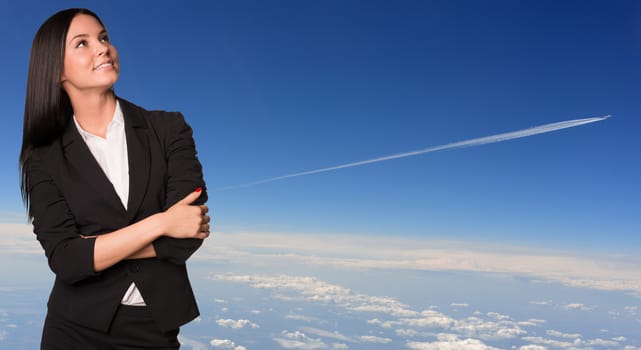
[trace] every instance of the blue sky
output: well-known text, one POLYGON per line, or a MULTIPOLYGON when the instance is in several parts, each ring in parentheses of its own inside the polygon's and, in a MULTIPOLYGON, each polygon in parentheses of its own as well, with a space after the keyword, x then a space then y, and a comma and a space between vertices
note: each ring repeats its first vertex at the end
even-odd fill
POLYGON ((35 30, 50 14, 67 7, 86 6, 101 15, 120 54, 122 69, 117 94, 147 108, 182 111, 192 125, 208 185, 216 233, 190 261, 190 273, 202 315, 180 331, 185 349, 434 349, 445 346, 479 350, 509 348, 521 350, 622 348, 640 350, 641 248, 641 120, 641 4, 637 1, 305 1, 19 1, 0 0, 1 97, 5 118, 0 133, 0 165, 0 249, 0 347, 31 349, 37 341, 53 276, 25 220, 19 195, 17 166, 29 49, 35 30), (230 186, 552 123, 611 114, 612 119, 517 140, 427 154, 229 190, 215 190, 230 186))
POLYGON ((122 70, 116 90, 119 95, 149 109, 181 110, 192 125, 211 195, 210 203, 218 232, 274 232, 299 235, 320 233, 418 237, 467 241, 487 240, 491 242, 583 251, 635 252, 641 244, 641 137, 641 103, 641 3, 633 1, 185 1, 125 2, 31 1, 12 2, 1 0, 0 45, 3 49, 0 91, 6 119, 0 134, 0 163, 6 169, 0 175, 0 210, 3 222, 24 222, 18 187, 17 165, 29 48, 36 29, 50 14, 67 7, 86 6, 101 15, 120 54, 122 70), (532 137, 471 148, 434 153, 226 191, 213 191, 218 188, 560 121, 612 114, 606 121, 532 137))

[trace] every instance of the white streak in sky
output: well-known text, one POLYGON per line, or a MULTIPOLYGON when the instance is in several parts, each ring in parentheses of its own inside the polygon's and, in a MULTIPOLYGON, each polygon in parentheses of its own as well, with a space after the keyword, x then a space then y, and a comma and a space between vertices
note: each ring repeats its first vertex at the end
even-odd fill
POLYGON ((531 136, 564 129, 583 125, 604 120, 610 117, 610 114, 605 116, 596 117, 558 122, 529 128, 521 130, 461 141, 438 146, 380 157, 323 168, 274 177, 248 183, 215 189, 210 192, 214 192, 247 187, 285 179, 348 168, 390 160, 419 155, 443 150, 477 146, 531 136))

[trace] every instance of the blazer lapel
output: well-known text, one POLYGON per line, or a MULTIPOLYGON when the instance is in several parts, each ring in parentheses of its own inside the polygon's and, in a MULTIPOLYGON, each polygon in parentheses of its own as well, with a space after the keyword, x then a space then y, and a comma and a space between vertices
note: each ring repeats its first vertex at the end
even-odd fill
POLYGON ((75 123, 71 120, 62 136, 62 143, 66 158, 77 177, 78 181, 88 182, 95 191, 97 196, 104 199, 108 204, 124 214, 124 208, 113 186, 85 143, 77 129, 75 123))
POLYGON ((141 111, 126 101, 119 99, 125 122, 125 129, 127 144, 129 172, 129 195, 127 209, 127 216, 130 221, 134 218, 138 209, 142 203, 146 191, 149 178, 150 164, 149 136, 147 126, 141 111))

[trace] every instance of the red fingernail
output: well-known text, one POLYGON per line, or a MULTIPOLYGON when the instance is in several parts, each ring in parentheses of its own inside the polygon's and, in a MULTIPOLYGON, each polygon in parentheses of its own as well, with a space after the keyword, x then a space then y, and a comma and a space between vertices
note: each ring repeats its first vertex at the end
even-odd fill
POLYGON ((197 188, 196 188, 195 192, 200 192, 203 190, 201 189, 203 188, 199 187, 197 188))

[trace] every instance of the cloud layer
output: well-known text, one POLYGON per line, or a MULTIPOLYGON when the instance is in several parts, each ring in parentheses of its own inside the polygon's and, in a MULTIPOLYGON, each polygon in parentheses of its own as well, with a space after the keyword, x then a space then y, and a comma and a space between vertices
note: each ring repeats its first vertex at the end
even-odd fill
MULTIPOLYGON (((255 335, 285 349, 405 348, 410 349, 484 349, 505 348, 501 344, 519 344, 518 350, 619 348, 639 350, 620 334, 587 336, 575 330, 550 325, 541 317, 520 317, 492 311, 477 311, 478 304, 459 296, 440 305, 451 313, 436 307, 416 308, 394 297, 367 294, 311 275, 273 274, 295 266, 301 271, 343 271, 347 274, 371 270, 416 271, 466 271, 524 276, 532 279, 596 289, 639 293, 638 283, 641 278, 633 257, 587 256, 573 256, 569 254, 544 252, 524 248, 406 238, 322 235, 288 235, 264 233, 215 234, 190 261, 192 267, 225 266, 225 271, 236 269, 272 271, 268 273, 217 273, 210 275, 209 285, 215 281, 246 285, 269 293, 269 305, 295 303, 309 303, 342 310, 363 326, 344 329, 328 326, 342 321, 322 313, 310 313, 296 307, 285 308, 275 325, 286 325, 274 332, 274 323, 265 322, 266 317, 275 317, 270 309, 247 303, 236 295, 214 294, 209 300, 216 311, 223 305, 225 316, 205 317, 197 323, 218 327, 225 337, 211 336, 205 340, 182 334, 181 339, 185 347, 199 350, 210 348, 245 350, 255 335), (241 339, 225 339, 230 332, 241 339)), ((600 311, 604 314, 609 311, 613 316, 638 319, 639 305, 622 306, 615 310, 607 310, 591 301, 579 300, 551 301, 548 296, 533 295, 523 301, 524 305, 583 317, 600 311)), ((6 259, 43 253, 27 225, 0 225, 0 246, 6 259)), ((0 316, 1 339, 10 336, 8 316, 6 322, 0 316)), ((12 293, 16 287, 0 286, 0 292, 12 293)))
POLYGON ((507 274, 532 278, 577 287, 602 290, 628 292, 641 298, 641 260, 640 256, 602 255, 576 255, 569 252, 557 252, 537 250, 515 246, 500 246, 470 242, 443 241, 397 237, 341 235, 289 235, 269 233, 248 233, 230 234, 218 233, 213 240, 208 240, 194 258, 205 260, 218 260, 230 263, 240 263, 304 265, 330 267, 351 270, 386 269, 399 269, 433 271, 463 271, 507 274))
MULTIPOLYGON (((627 339, 621 336, 608 338, 586 337, 578 333, 569 333, 553 329, 544 329, 546 322, 542 320, 528 319, 520 320, 508 315, 495 312, 476 312, 468 316, 456 317, 432 308, 417 310, 393 298, 365 294, 336 284, 332 284, 317 278, 307 276, 275 275, 246 275, 226 273, 210 275, 213 281, 223 281, 244 284, 270 293, 273 299, 286 303, 310 303, 326 305, 326 307, 344 310, 351 315, 357 314, 368 327, 377 327, 384 332, 395 332, 397 339, 375 335, 351 335, 304 325, 293 331, 286 330, 272 339, 284 349, 347 349, 356 344, 398 344, 399 337, 406 349, 458 349, 489 350, 500 349, 494 344, 519 344, 519 350, 562 349, 584 350, 600 348, 623 348, 627 339)), ((369 333, 376 333, 375 329, 370 328, 369 333)), ((637 349, 628 345, 628 349, 637 349)), ((576 308, 566 309, 570 312, 576 308)))

